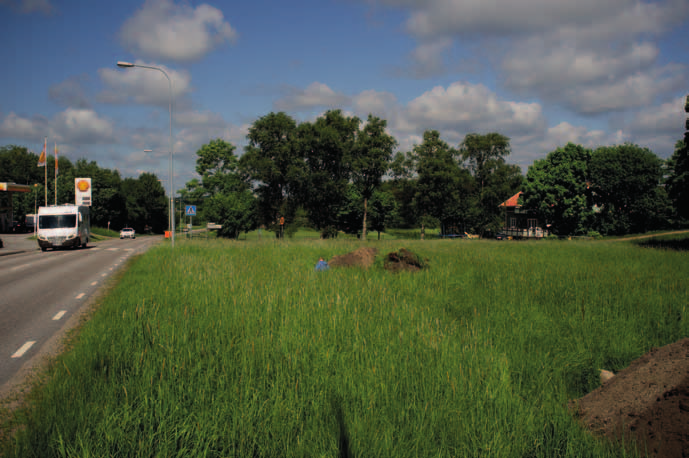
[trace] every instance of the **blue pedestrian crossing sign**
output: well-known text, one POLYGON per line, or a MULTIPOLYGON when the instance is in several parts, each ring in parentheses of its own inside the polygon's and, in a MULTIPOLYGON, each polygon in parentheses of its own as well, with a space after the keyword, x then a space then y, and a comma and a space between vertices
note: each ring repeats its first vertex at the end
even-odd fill
POLYGON ((196 216, 196 206, 194 205, 186 205, 185 208, 185 215, 188 216, 196 216))

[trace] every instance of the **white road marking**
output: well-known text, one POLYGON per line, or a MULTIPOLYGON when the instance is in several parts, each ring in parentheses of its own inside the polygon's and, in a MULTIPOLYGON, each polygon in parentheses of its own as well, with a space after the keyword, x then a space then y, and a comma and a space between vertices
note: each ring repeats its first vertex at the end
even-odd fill
POLYGON ((104 273, 100 275, 103 277, 107 276, 107 273, 104 273))
POLYGON ((117 251, 120 249, 118 248, 108 248, 108 251, 117 251))
POLYGON ((28 341, 23 345, 10 357, 15 358, 19 358, 23 356, 35 343, 35 341, 28 341))
POLYGON ((85 293, 80 293, 77 297, 76 295, 76 299, 80 299, 84 297, 85 295, 85 293))
POLYGON ((60 320, 66 313, 67 312, 63 310, 59 312, 51 319, 54 321, 60 320))
POLYGON ((91 283, 91 286, 95 286, 97 283, 97 281, 95 281, 91 283))

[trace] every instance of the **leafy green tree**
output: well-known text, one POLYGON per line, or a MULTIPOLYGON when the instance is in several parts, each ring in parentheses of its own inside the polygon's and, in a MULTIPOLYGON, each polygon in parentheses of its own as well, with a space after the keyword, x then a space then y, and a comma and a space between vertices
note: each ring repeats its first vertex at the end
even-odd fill
POLYGON ((297 131, 297 146, 303 161, 302 170, 294 175, 300 203, 308 213, 311 224, 320 230, 324 237, 335 233, 339 213, 347 198, 347 185, 350 179, 352 153, 354 149, 360 120, 356 117, 345 117, 340 110, 332 110, 327 112, 313 123, 301 123, 297 131))
POLYGON ((488 231, 496 232, 502 226, 502 219, 499 204, 522 188, 523 178, 519 166, 507 164, 505 158, 511 153, 509 138, 498 133, 479 134, 472 133, 467 135, 460 145, 460 150, 463 160, 467 161, 474 178, 475 185, 471 191, 470 203, 466 209, 467 217, 471 230, 482 234, 488 231))
POLYGON ((207 196, 211 196, 217 193, 224 193, 248 189, 248 183, 241 177, 238 167, 238 160, 234 153, 236 149, 234 145, 221 139, 215 139, 204 145, 197 152, 196 171, 201 177, 203 188, 207 196))
POLYGON ((437 220, 445 227, 455 225, 464 219, 465 214, 463 205, 468 196, 466 191, 472 179, 468 171, 460 166, 455 158, 459 153, 440 138, 438 131, 433 130, 424 132, 424 139, 422 143, 414 148, 412 157, 415 163, 418 176, 414 201, 417 215, 424 226, 430 217, 437 220))
POLYGON ((632 144, 624 144, 607 147, 600 147, 593 152, 589 165, 589 178, 593 201, 600 209, 596 216, 597 229, 603 234, 625 234, 633 232, 641 232, 661 226, 665 220, 669 203, 665 191, 660 187, 663 161, 648 149, 632 144))
POLYGON ((498 164, 504 163, 504 158, 511 153, 509 137, 494 132, 483 135, 475 133, 467 134, 460 145, 460 152, 463 160, 468 161, 470 169, 479 187, 479 195, 483 192, 485 181, 493 168, 498 164))
POLYGON ((114 170, 100 168, 95 161, 88 162, 86 159, 80 159, 75 163, 74 170, 75 177, 83 177, 92 179, 92 203, 90 211, 91 224, 94 226, 107 227, 110 221, 110 227, 115 229, 124 227, 127 221, 126 200, 121 191, 121 186, 122 180, 118 171, 114 170))
POLYGON ((503 158, 489 160, 486 164, 484 178, 483 193, 474 196, 478 198, 474 207, 474 217, 471 223, 474 230, 483 234, 487 231, 497 233, 504 224, 503 213, 499 205, 507 199, 522 189, 524 184, 524 177, 519 166, 505 163, 503 158))
POLYGON ((384 232, 387 228, 398 227, 399 223, 398 206, 394 196, 391 192, 388 192, 378 189, 373 194, 370 200, 369 210, 370 212, 370 228, 378 233, 378 238, 380 241, 381 232, 384 232))
POLYGON ((591 151, 579 145, 569 143, 564 147, 559 147, 547 155, 545 159, 535 161, 533 165, 529 167, 526 177, 524 204, 525 208, 535 211, 541 220, 552 225, 552 229, 556 234, 565 235, 584 234, 588 230, 593 211, 589 187, 588 166, 591 159, 591 151))
POLYGON ((234 154, 235 146, 221 139, 215 139, 201 147, 197 153, 196 170, 201 177, 200 184, 197 179, 192 180, 186 184, 186 195, 203 202, 202 216, 207 221, 212 221, 222 225, 218 234, 223 237, 237 237, 241 231, 247 231, 253 229, 256 224, 256 202, 246 178, 239 172, 239 162, 234 154))
POLYGON ((385 131, 387 122, 379 118, 369 114, 366 125, 358 134, 351 159, 352 175, 352 181, 359 191, 363 199, 363 225, 361 239, 366 242, 367 227, 368 201, 380 185, 383 175, 387 172, 394 149, 397 144, 396 140, 385 131))
POLYGON ((669 175, 667 179, 667 191, 674 207, 674 210, 677 218, 686 222, 689 218, 689 147, 682 139, 676 143, 674 152, 668 163, 669 175))
POLYGON ((246 189, 247 190, 224 193, 219 193, 212 196, 205 202, 204 213, 208 220, 221 224, 221 228, 218 232, 218 236, 237 239, 242 231, 248 231, 256 228, 257 215, 256 210, 256 200, 250 191, 246 189))
POLYGON ((303 168, 303 162, 296 146, 296 136, 297 124, 292 118, 283 112, 267 114, 253 123, 247 136, 249 143, 245 148, 245 152, 240 159, 240 167, 250 178, 255 184, 255 191, 258 197, 257 205, 260 222, 269 226, 283 216, 292 221, 296 207, 294 200, 294 195, 300 182, 301 172, 303 168))
POLYGON ((126 201, 126 208, 127 214, 126 221, 126 225, 133 228, 138 232, 143 233, 148 226, 153 232, 160 233, 167 229, 168 202, 163 186, 155 174, 145 173, 136 178, 125 178, 122 182, 122 191, 126 201))
POLYGON ((399 152, 395 155, 391 164, 390 171, 391 178, 382 182, 381 191, 390 193, 395 198, 396 206, 394 227, 407 228, 419 227, 419 223, 414 204, 414 196, 416 195, 417 181, 415 174, 415 163, 412 151, 405 153, 399 152))

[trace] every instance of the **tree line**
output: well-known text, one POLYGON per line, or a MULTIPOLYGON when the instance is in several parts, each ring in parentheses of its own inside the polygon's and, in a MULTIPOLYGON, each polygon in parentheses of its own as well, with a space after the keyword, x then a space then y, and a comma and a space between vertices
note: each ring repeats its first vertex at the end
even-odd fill
MULTIPOLYGON (((284 112, 270 113, 256 120, 249 129, 248 143, 240 157, 235 146, 221 139, 211 140, 197 151, 196 171, 200 177, 187 182, 179 192, 184 203, 197 205, 197 222, 211 221, 223 225, 218 235, 237 238, 241 232, 261 228, 289 235, 302 226, 319 230, 323 237, 334 237, 341 231, 366 237, 370 231, 379 232, 392 228, 440 228, 443 233, 472 232, 486 236, 497 232, 505 225, 501 203, 522 190, 521 206, 536 215, 556 235, 623 234, 686 225, 688 219, 689 161, 684 141, 677 142, 673 156, 665 162, 648 149, 632 144, 599 147, 593 150, 572 143, 559 147, 529 167, 525 176, 517 165, 506 162, 511 152, 510 138, 498 133, 469 133, 456 147, 442 140, 437 130, 424 131, 422 142, 406 152, 397 151, 398 141, 386 131, 387 122, 370 114, 365 121, 332 109, 313 121, 298 123, 284 112)), ((106 214, 109 221, 126 222, 138 230, 143 223, 159 231, 167 227, 164 189, 152 173, 122 180, 117 173, 80 159, 73 167, 67 159, 60 159, 60 179, 72 184, 59 186, 60 200, 73 199, 73 176, 94 177, 94 224, 102 225, 106 214)), ((11 180, 20 183, 41 183, 43 171, 34 167, 38 156, 18 147, 7 147, 0 151, 0 171, 23 170, 22 174, 12 175, 11 180)), ((21 205, 25 210, 32 196, 24 196, 21 205)))
POLYGON ((58 156, 57 197, 55 193, 55 162, 50 156, 46 162, 47 171, 38 166, 39 154, 28 151, 26 147, 11 145, 0 147, 0 182, 11 182, 32 186, 32 191, 28 193, 13 193, 13 216, 21 222, 26 215, 35 213, 35 208, 46 204, 51 205, 56 202, 60 204, 75 202, 75 178, 92 178, 92 206, 90 214, 91 225, 118 230, 124 227, 132 227, 138 232, 143 232, 147 229, 159 233, 167 228, 168 205, 163 186, 154 174, 144 173, 137 178, 126 178, 122 179, 118 171, 99 167, 96 162, 80 159, 73 163, 64 156, 58 156))

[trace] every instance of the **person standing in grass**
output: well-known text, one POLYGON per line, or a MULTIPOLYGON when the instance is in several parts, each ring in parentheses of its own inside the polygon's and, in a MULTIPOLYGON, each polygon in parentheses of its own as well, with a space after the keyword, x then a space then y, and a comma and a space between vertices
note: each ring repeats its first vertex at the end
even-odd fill
POLYGON ((327 262, 326 261, 325 262, 323 257, 320 257, 318 262, 315 267, 315 271, 324 271, 329 270, 329 266, 327 262))

